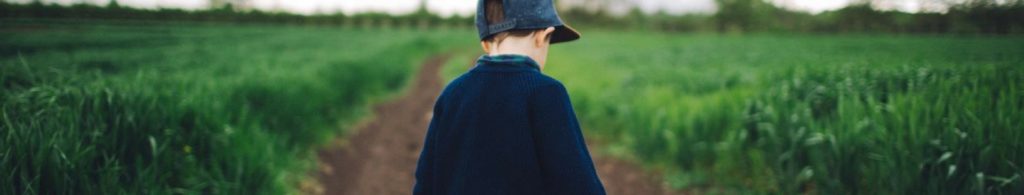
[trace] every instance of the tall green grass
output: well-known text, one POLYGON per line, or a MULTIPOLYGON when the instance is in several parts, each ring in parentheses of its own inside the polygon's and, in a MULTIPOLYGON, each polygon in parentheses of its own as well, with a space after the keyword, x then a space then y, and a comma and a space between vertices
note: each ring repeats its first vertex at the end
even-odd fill
POLYGON ((774 35, 732 36, 592 32, 579 42, 553 46, 547 73, 561 79, 567 86, 589 135, 609 143, 607 151, 643 162, 653 169, 669 171, 666 177, 675 188, 727 193, 912 194, 1024 194, 1024 121, 1024 39, 1017 37, 915 37, 893 36, 796 36, 774 35))
POLYGON ((410 31, 389 31, 304 27, 206 24, 116 24, 104 22, 8 20, 0 24, 0 80, 4 84, 0 96, 0 174, 0 194, 163 194, 167 193, 270 194, 295 193, 298 181, 306 177, 313 162, 315 148, 336 135, 349 123, 366 113, 366 104, 401 89, 420 61, 428 55, 450 49, 447 43, 470 40, 473 34, 466 32, 433 33, 410 31))

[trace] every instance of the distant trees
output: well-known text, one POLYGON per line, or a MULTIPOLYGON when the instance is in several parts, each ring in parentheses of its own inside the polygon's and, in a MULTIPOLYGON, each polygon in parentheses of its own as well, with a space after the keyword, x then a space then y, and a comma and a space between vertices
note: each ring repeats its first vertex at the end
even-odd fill
POLYGON ((714 0, 719 6, 719 11, 712 17, 716 25, 716 29, 721 32, 730 31, 756 31, 765 29, 766 21, 770 19, 771 12, 773 7, 764 1, 758 0, 714 0))
POLYGON ((252 6, 250 0, 209 0, 209 9, 223 9, 237 11, 248 11, 252 10, 252 6))
POLYGON ((1024 0, 969 0, 959 3, 948 1, 941 1, 950 7, 947 13, 910 13, 876 9, 875 5, 885 1, 871 0, 857 0, 843 8, 814 15, 779 8, 762 0, 717 0, 720 10, 712 16, 718 32, 738 31, 749 32, 774 31, 807 32, 834 32, 838 33, 855 32, 900 33, 952 33, 1017 34, 1024 33, 1024 0))
POLYGON ((209 9, 203 10, 187 10, 166 8, 154 9, 141 9, 121 6, 115 1, 111 1, 105 6, 99 6, 91 4, 75 4, 68 6, 63 6, 56 4, 46 4, 36 1, 25 4, 17 4, 0 1, 0 18, 60 18, 93 19, 139 20, 160 21, 187 21, 210 22, 250 23, 264 23, 329 26, 376 27, 390 28, 395 27, 424 28, 430 27, 459 28, 469 28, 472 24, 472 17, 462 16, 442 17, 426 11, 425 6, 419 11, 404 15, 392 15, 381 13, 362 13, 350 15, 339 13, 331 14, 301 15, 283 12, 270 12, 253 9, 245 9, 236 7, 234 3, 243 3, 247 1, 232 0, 234 1, 217 1, 221 6, 213 6, 209 9))
MULTIPOLYGON (((937 0, 933 3, 948 4, 949 10, 943 13, 930 12, 912 13, 888 10, 879 10, 874 6, 887 1, 873 0, 856 0, 848 6, 837 10, 814 14, 781 8, 764 0, 715 0, 720 9, 713 14, 674 15, 662 12, 646 13, 634 7, 625 14, 613 15, 605 10, 590 6, 562 7, 561 16, 575 26, 583 28, 605 28, 635 30, 649 30, 671 32, 692 32, 697 31, 731 33, 768 32, 853 33, 947 33, 970 34, 1024 34, 1024 0, 937 0)), ((69 6, 42 3, 38 0, 25 4, 13 4, 0 1, 0 18, 86 18, 109 19, 207 21, 249 23, 275 23, 309 25, 334 25, 364 27, 386 27, 415 28, 450 27, 454 26, 468 28, 472 26, 473 16, 441 17, 428 11, 422 1, 419 10, 409 14, 395 15, 380 13, 298 15, 277 11, 270 12, 234 6, 239 5, 249 6, 247 0, 211 0, 211 9, 194 11, 162 8, 154 10, 140 9, 120 6, 116 0, 112 0, 105 7, 88 4, 77 4, 69 6)), ((611 0, 595 1, 603 5, 613 5, 611 0)))
POLYGON ((998 34, 1019 33, 1024 32, 1024 1, 1020 0, 1003 0, 1007 2, 1001 4, 994 0, 972 0, 965 3, 953 6, 947 14, 955 32, 977 32, 989 34, 998 34))
MULTIPOLYGON (((603 9, 596 9, 585 3, 581 6, 563 8, 562 16, 575 25, 585 27, 686 32, 699 31, 729 33, 772 32, 845 33, 912 33, 1005 34, 1024 34, 1024 0, 943 0, 921 1, 930 5, 945 6, 949 8, 947 12, 932 12, 910 13, 892 10, 879 10, 878 6, 891 4, 891 1, 879 0, 853 0, 851 4, 841 9, 815 14, 785 9, 763 0, 715 0, 719 10, 713 14, 707 15, 696 14, 684 15, 672 15, 661 12, 653 13, 645 13, 635 8, 621 16, 611 16, 603 9)), ((598 4, 607 3, 599 0, 598 4)))
POLYGON ((831 24, 826 24, 825 29, 841 32, 868 32, 901 31, 899 26, 894 19, 901 13, 890 11, 879 11, 873 8, 871 3, 856 3, 833 12, 825 14, 833 17, 831 24))

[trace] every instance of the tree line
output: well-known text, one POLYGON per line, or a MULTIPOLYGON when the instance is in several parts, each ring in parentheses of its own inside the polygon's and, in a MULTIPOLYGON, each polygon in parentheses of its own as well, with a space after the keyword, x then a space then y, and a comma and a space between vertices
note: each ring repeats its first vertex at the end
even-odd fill
MULTIPOLYGON (((912 13, 876 9, 870 1, 859 1, 841 9, 814 14, 781 8, 763 0, 715 0, 720 10, 712 14, 674 15, 662 12, 654 13, 645 13, 635 8, 623 16, 613 15, 601 10, 588 10, 577 7, 563 9, 561 14, 564 19, 581 28, 600 28, 646 30, 674 32, 709 32, 732 33, 771 32, 848 33, 979 34, 1024 34, 1024 0, 969 0, 958 3, 950 3, 948 11, 912 13)), ((308 25, 433 28, 442 27, 472 28, 473 16, 459 16, 443 17, 429 12, 422 4, 419 10, 409 14, 393 15, 382 13, 361 13, 348 15, 343 13, 301 15, 292 13, 234 9, 230 4, 221 7, 202 10, 187 10, 170 8, 142 9, 120 6, 114 0, 104 6, 88 4, 77 4, 66 6, 35 1, 25 4, 17 4, 0 1, 0 18, 70 18, 197 21, 244 23, 270 23, 308 25)))
POLYGON ((1024 34, 1024 0, 969 0, 961 1, 937 0, 947 5, 949 9, 944 12, 929 12, 911 13, 899 11, 878 9, 871 0, 856 0, 845 8, 815 14, 785 9, 763 0, 715 0, 719 10, 713 14, 671 15, 663 12, 649 14, 635 8, 623 16, 613 16, 601 10, 586 10, 578 7, 563 11, 563 15, 575 23, 580 23, 625 29, 646 29, 679 32, 699 31, 729 33, 762 32, 852 33, 895 33, 918 34, 942 34, 946 33, 965 34, 1024 34))
POLYGON ((103 6, 83 3, 66 6, 53 3, 43 3, 37 0, 26 4, 17 4, 0 1, 0 18, 38 18, 45 19, 64 18, 87 19, 133 20, 156 21, 178 21, 217 22, 251 24, 281 24, 327 26, 341 26, 387 28, 396 27, 425 28, 450 27, 459 28, 469 28, 472 24, 473 17, 457 16, 444 17, 428 12, 424 6, 412 13, 401 15, 393 15, 384 13, 370 12, 348 15, 341 13, 303 15, 279 11, 245 10, 235 9, 229 4, 220 7, 200 10, 188 10, 173 8, 144 9, 122 6, 113 0, 103 6))
POLYGON ((873 32, 896 33, 954 33, 1015 34, 1024 33, 1024 0, 1003 0, 1003 4, 996 0, 970 0, 958 3, 945 2, 949 8, 945 13, 932 12, 918 13, 910 13, 898 11, 884 11, 876 9, 870 0, 857 1, 843 8, 814 15, 781 9, 759 0, 716 0, 724 9, 713 16, 718 31, 738 30, 743 31, 790 31, 813 32, 873 32))

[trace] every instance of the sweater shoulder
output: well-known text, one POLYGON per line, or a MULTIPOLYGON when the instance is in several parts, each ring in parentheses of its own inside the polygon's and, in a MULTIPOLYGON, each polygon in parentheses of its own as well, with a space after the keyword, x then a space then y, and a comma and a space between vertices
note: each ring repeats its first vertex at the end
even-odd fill
POLYGON ((564 85, 558 80, 545 74, 538 73, 533 76, 534 83, 532 82, 529 92, 528 98, 534 101, 538 98, 545 99, 552 99, 567 98, 567 91, 564 85))
POLYGON ((535 81, 531 83, 533 88, 556 87, 564 87, 562 83, 556 79, 547 75, 538 72, 530 75, 531 79, 531 80, 535 81))

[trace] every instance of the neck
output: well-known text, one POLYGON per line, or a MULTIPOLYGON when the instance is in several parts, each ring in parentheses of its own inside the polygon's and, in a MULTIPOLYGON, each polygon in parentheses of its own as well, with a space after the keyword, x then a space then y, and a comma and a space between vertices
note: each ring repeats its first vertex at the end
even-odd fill
POLYGON ((531 48, 524 45, 514 43, 506 42, 501 44, 500 44, 493 48, 489 54, 490 55, 504 55, 511 54, 528 56, 532 57, 532 53, 531 48))
POLYGON ((488 55, 494 56, 497 55, 519 55, 526 56, 537 62, 540 69, 544 69, 544 63, 542 59, 538 59, 538 55, 537 49, 532 47, 532 43, 527 40, 517 41, 511 40, 507 40, 498 45, 492 46, 491 51, 488 55))
POLYGON ((528 53, 524 52, 510 51, 506 51, 508 52, 492 52, 487 55, 493 56, 502 55, 520 55, 530 57, 530 56, 528 53))

